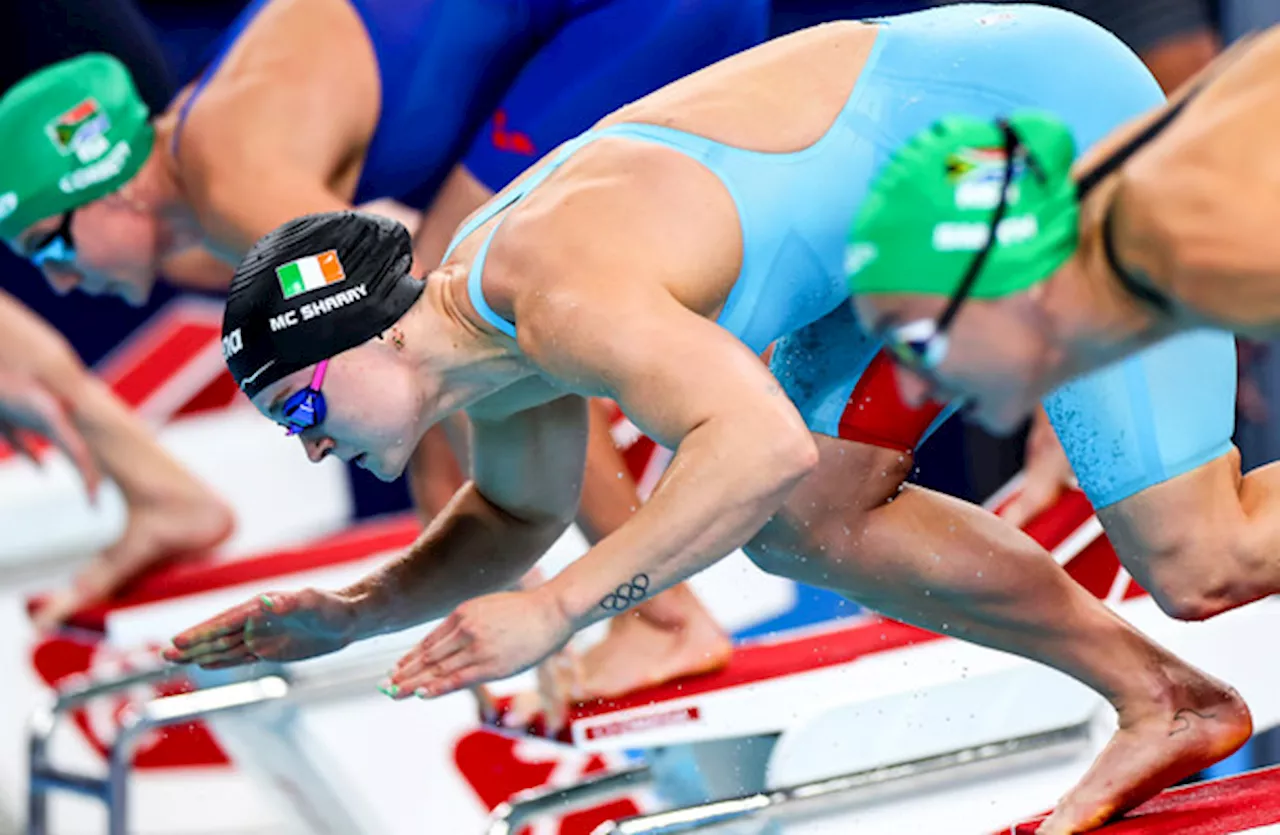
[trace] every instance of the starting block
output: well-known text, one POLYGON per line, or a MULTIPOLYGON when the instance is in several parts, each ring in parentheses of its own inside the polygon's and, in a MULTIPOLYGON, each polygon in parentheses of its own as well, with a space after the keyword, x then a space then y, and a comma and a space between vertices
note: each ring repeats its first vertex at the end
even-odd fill
MULTIPOLYGON (((569 784, 627 766, 626 755, 580 751, 546 740, 508 738, 477 726, 474 701, 465 693, 430 701, 390 702, 375 686, 430 626, 365 642, 338 654, 285 666, 261 665, 219 673, 158 665, 155 651, 168 636, 262 590, 343 586, 404 551, 421 533, 416 517, 365 521, 341 533, 295 547, 216 563, 175 566, 145 579, 109 607, 80 613, 74 623, 84 633, 97 629, 102 637, 86 649, 65 636, 56 651, 127 657, 114 674, 50 676, 56 699, 34 717, 29 743, 30 835, 69 832, 61 823, 78 798, 50 797, 65 792, 93 797, 89 806, 107 804, 110 835, 187 832, 252 833, 420 833, 424 791, 444 832, 481 832, 492 808, 523 789, 569 784), (98 763, 67 768, 67 737, 81 735, 86 724, 98 730, 98 763), (217 791, 217 808, 190 814, 198 799, 217 791)), ((546 824, 561 835, 587 835, 601 822, 656 808, 642 791, 608 799, 546 824)), ((742 591, 753 600, 783 604, 790 584, 761 574, 741 556, 718 565, 707 583, 742 591)), ((585 540, 572 528, 548 554, 549 570, 586 550, 585 540)), ((734 612, 712 604, 712 611, 733 627, 775 616, 775 611, 734 612)), ((36 657, 50 657, 55 647, 37 647, 36 657)))
MULTIPOLYGON (((1167 791, 1132 811, 1121 819, 1098 830, 1099 835, 1276 835, 1280 832, 1280 766, 1167 791)), ((999 835, 1033 835, 1042 818, 1009 828, 999 835)))
MULTIPOLYGON (((198 807, 205 832, 388 833, 623 835, 701 831, 835 835, 916 832, 993 833, 1047 809, 1082 773, 1114 730, 1114 715, 1101 698, 1060 674, 1022 660, 872 616, 742 645, 726 668, 613 700, 576 707, 560 740, 480 728, 469 694, 395 704, 375 693, 376 682, 423 630, 380 638, 328 657, 283 667, 264 665, 219 674, 152 667, 111 681, 58 681, 59 701, 32 724, 30 822, 50 821, 47 792, 63 788, 107 801, 113 835, 129 832, 179 832, 165 816, 192 817, 190 804, 139 803, 141 785, 125 788, 132 772, 142 774, 144 755, 196 728, 241 777, 235 793, 221 792, 217 810, 198 807), (103 697, 118 699, 121 732, 103 754, 116 768, 104 779, 64 770, 52 740, 60 728, 103 697), (135 692, 143 679, 152 692, 135 692)), ((1073 492, 1028 528, 1075 578, 1159 642, 1242 690, 1260 730, 1280 724, 1280 671, 1257 663, 1253 637, 1275 633, 1280 609, 1268 599, 1196 625, 1172 621, 1122 570, 1084 496, 1073 492)), ((303 547, 210 567, 182 567, 146 583, 108 612, 94 613, 115 645, 145 647, 210 613, 266 589, 343 585, 407 546, 418 531, 412 519, 367 524, 303 547)), ((582 552, 573 532, 556 545, 562 560, 582 552)), ((739 577, 714 583, 742 591, 739 577)))
MULTIPOLYGON (((646 835, 692 831, 721 831, 717 825, 780 820, 787 835, 924 832, 983 833, 1051 806, 1084 772, 1115 730, 1114 712, 1100 697, 1063 675, 1027 661, 880 619, 870 618, 821 632, 741 646, 726 669, 573 710, 560 740, 582 750, 607 754, 641 748, 650 767, 644 776, 675 808, 602 826, 597 835, 646 835)), ((1280 724, 1279 673, 1255 660, 1256 639, 1280 625, 1280 604, 1270 598, 1196 625, 1169 620, 1121 567, 1082 494, 1071 494, 1027 528, 1077 579, 1149 635, 1185 659, 1237 686, 1252 708, 1258 731, 1280 724)), ((513 801, 494 815, 489 835, 512 833, 544 805, 545 793, 513 801)), ((574 802, 573 790, 555 792, 559 804, 574 802)), ((998 508, 1009 494, 994 499, 998 508)))
MULTIPOLYGON (((301 452, 296 442, 256 414, 227 372, 221 356, 221 304, 182 299, 166 306, 94 369, 96 374, 156 429, 160 444, 223 498, 235 514, 236 528, 232 537, 204 561, 210 563, 310 539, 348 527, 354 509, 347 474, 336 461, 314 466, 301 452)), ((46 640, 36 637, 28 618, 28 597, 70 580, 75 567, 117 539, 125 524, 126 509, 118 488, 104 482, 96 505, 89 505, 77 473, 58 451, 39 444, 40 468, 0 444, 0 587, 0 667, 10 672, 0 697, 0 832, 16 832, 27 795, 24 720, 49 695, 48 686, 74 673, 115 679, 138 666, 137 648, 112 647, 100 641, 100 629, 46 640)), ((79 768, 102 767, 101 755, 127 699, 154 692, 137 688, 96 703, 78 715, 77 732, 58 746, 63 760, 79 768)), ((170 762, 170 771, 190 774, 206 768, 213 742, 205 740, 170 762)), ((62 816, 59 831, 73 835, 98 829, 102 809, 90 807, 83 813, 62 816)), ((181 827, 161 830, 180 835, 181 827)))

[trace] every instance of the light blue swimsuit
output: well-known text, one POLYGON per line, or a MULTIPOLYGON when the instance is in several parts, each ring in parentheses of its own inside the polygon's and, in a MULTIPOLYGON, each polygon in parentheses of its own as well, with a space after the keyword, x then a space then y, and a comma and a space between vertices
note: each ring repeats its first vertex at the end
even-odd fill
MULTIPOLYGON (((744 246, 741 272, 717 321, 758 353, 776 341, 771 367, 813 431, 836 437, 853 387, 881 346, 858 323, 850 305, 841 262, 847 230, 874 174, 893 150, 943 116, 960 113, 993 118, 1028 106, 1052 111, 1072 125, 1080 148, 1086 149, 1117 126, 1164 101, 1160 89, 1138 58, 1112 35, 1083 18, 1041 5, 954 5, 876 21, 882 27, 859 80, 830 129, 810 148, 783 154, 747 151, 666 127, 623 123, 587 133, 566 144, 548 164, 462 227, 450 249, 490 219, 518 203, 579 149, 601 137, 620 137, 672 147, 703 164, 721 180, 737 205, 744 246)), ((1201 465, 1228 451, 1234 416, 1235 356, 1231 335, 1206 331, 1176 338, 1069 385, 1045 401, 1081 484, 1098 508, 1201 465)), ((516 327, 491 309, 483 292, 484 260, 501 218, 482 243, 469 277, 470 300, 487 321, 512 336, 516 327)))

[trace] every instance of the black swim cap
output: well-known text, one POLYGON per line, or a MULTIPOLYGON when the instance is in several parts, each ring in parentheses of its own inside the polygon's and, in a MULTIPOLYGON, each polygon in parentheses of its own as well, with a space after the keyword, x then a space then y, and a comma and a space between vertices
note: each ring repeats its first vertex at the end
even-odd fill
POLYGON ((408 230, 396 221, 354 210, 304 216, 286 223, 257 241, 237 268, 230 287, 223 323, 223 356, 234 378, 249 398, 288 375, 357 346, 385 331, 408 311, 422 293, 425 283, 411 276, 412 250, 408 230))

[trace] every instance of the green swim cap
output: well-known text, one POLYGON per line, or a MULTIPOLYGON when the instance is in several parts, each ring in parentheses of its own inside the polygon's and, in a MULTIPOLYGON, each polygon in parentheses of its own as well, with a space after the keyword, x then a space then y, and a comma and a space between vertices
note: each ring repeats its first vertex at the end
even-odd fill
MULTIPOLYGON (((943 119, 898 150, 874 181, 853 225, 846 250, 845 269, 853 293, 953 294, 976 254, 987 244, 1006 171, 1006 135, 999 122, 960 116, 943 119)), ((1047 277, 1077 249, 1078 202, 1070 171, 1076 150, 1071 132, 1062 121, 1044 114, 1023 111, 1006 120, 1018 140, 1004 215, 993 246, 969 294, 977 298, 997 298, 1023 291, 1047 277)))
POLYGON ((0 224, 0 238, 11 239, 38 220, 66 212, 115 191, 135 175, 149 155, 154 139, 147 106, 142 100, 125 65, 106 54, 90 53, 58 63, 27 76, 0 98, 0 224))

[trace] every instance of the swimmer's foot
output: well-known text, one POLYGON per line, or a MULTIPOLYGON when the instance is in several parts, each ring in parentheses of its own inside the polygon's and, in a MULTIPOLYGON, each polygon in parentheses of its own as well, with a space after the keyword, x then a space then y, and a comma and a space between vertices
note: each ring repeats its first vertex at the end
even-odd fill
POLYGON ((1236 751, 1252 734, 1252 722, 1247 706, 1233 688, 1187 668, 1182 674, 1184 680, 1173 685, 1155 710, 1146 707, 1142 716, 1127 716, 1122 709, 1118 731, 1079 783, 1062 800, 1037 831, 1038 835, 1067 835, 1089 831, 1236 751))
POLYGON ((614 698, 636 690, 685 676, 714 671, 727 664, 732 654, 732 643, 707 612, 699 607, 676 621, 665 611, 657 618, 643 606, 612 619, 606 639, 583 653, 578 693, 571 694, 579 701, 614 698))
POLYGON ((680 677, 713 671, 725 666, 732 654, 732 643, 689 589, 680 585, 612 620, 605 640, 581 654, 567 648, 547 659, 538 669, 538 690, 517 694, 499 722, 507 728, 531 728, 540 724, 544 733, 553 734, 560 732, 572 703, 616 697, 680 677))
POLYGON ((133 500, 128 504, 126 528, 118 541, 99 554, 77 574, 72 587, 55 593, 35 615, 36 627, 42 630, 54 628, 80 609, 108 599, 128 583, 160 565, 201 556, 227 539, 234 530, 234 519, 230 508, 210 490, 199 484, 188 484, 187 489, 157 494, 144 500, 133 500))

